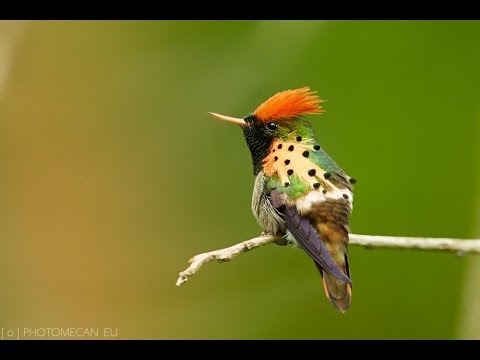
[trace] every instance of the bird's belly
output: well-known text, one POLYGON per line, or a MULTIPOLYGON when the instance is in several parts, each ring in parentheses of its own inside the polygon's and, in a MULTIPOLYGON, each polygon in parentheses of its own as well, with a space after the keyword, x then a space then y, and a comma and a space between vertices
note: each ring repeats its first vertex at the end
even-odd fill
POLYGON ((257 221, 264 230, 268 232, 273 234, 277 234, 281 233, 280 221, 284 220, 279 219, 275 214, 271 212, 270 205, 263 201, 259 206, 258 211, 254 212, 255 218, 256 216, 257 221))
POLYGON ((265 185, 266 179, 262 171, 256 176, 256 179, 252 199, 252 211, 259 225, 266 231, 275 235, 284 235, 285 231, 285 224, 279 213, 273 206, 268 196, 265 191, 265 185))
POLYGON ((336 200, 347 203, 351 211, 353 207, 353 196, 352 192, 347 189, 342 189, 342 192, 338 189, 334 189, 333 191, 330 191, 325 194, 319 191, 314 190, 303 196, 293 201, 292 206, 296 206, 298 212, 302 215, 307 215, 311 210, 313 204, 325 202, 331 200, 336 200), (349 195, 347 199, 342 196, 345 194, 349 195))

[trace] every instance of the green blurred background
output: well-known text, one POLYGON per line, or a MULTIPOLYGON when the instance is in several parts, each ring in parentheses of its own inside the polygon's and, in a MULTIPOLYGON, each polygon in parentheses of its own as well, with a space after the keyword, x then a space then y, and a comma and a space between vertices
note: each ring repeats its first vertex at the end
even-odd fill
POLYGON ((183 287, 175 287, 178 272, 186 268, 188 258, 199 252, 225 247, 255 236, 261 231, 249 209, 253 180, 250 155, 239 127, 212 119, 208 110, 241 118, 275 92, 308 85, 326 100, 326 114, 310 118, 323 148, 357 181, 351 231, 364 234, 473 238, 479 236, 480 74, 480 21, 41 21, 37 22, 0 22, 0 326, 5 328, 90 327, 117 327, 119 339, 423 339, 480 338, 480 287, 477 283, 480 262, 471 256, 460 258, 450 254, 394 250, 368 250, 351 246, 350 261, 354 286, 351 310, 343 315, 336 312, 326 299, 317 270, 301 250, 290 247, 268 246, 238 257, 230 263, 208 264, 183 287))

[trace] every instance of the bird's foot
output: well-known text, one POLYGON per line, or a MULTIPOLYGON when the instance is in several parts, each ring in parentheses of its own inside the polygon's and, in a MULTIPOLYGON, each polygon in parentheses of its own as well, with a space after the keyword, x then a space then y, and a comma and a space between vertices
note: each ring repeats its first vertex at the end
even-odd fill
POLYGON ((290 242, 285 236, 279 237, 265 230, 263 232, 262 230, 261 236, 275 236, 278 238, 273 242, 276 244, 281 246, 285 246, 289 244, 290 242))
POLYGON ((275 242, 275 244, 282 246, 285 246, 289 244, 289 240, 285 237, 282 237, 278 238, 275 242))

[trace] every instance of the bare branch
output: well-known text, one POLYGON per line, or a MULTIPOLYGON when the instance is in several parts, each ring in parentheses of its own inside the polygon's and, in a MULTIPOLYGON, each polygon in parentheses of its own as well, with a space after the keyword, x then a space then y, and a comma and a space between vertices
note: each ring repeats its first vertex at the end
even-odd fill
POLYGON ((408 237, 379 236, 367 235, 349 234, 349 244, 362 246, 368 248, 383 248, 406 249, 410 249, 434 251, 440 251, 455 252, 459 256, 467 254, 480 254, 480 239, 471 240, 444 238, 430 238, 408 237))
MULTIPOLYGON (((480 254, 480 240, 471 240, 440 238, 393 237, 391 236, 380 236, 349 234, 349 245, 358 245, 367 248, 382 248, 405 249, 411 249, 431 251, 441 251, 454 252, 459 256, 467 254, 480 254)), ((245 241, 227 248, 204 253, 196 255, 189 260, 190 266, 184 271, 179 273, 179 277, 176 283, 178 287, 183 284, 200 269, 202 265, 215 260, 221 262, 230 260, 234 257, 255 248, 276 242, 280 239, 268 234, 262 234, 261 236, 245 241)))
POLYGON ((196 255, 188 261, 192 264, 184 271, 180 273, 176 285, 179 286, 188 281, 188 278, 194 275, 200 268, 200 267, 206 263, 216 260, 220 262, 227 261, 238 255, 254 248, 269 244, 274 242, 278 239, 271 235, 267 234, 262 234, 261 236, 248 240, 230 247, 196 255))

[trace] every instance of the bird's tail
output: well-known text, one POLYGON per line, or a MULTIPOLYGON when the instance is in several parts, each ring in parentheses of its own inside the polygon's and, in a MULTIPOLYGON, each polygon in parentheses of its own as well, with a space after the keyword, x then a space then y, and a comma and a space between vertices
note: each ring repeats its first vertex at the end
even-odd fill
MULTIPOLYGON (((344 313, 348 310, 351 300, 351 285, 346 283, 342 283, 333 276, 323 271, 321 267, 316 264, 318 269, 322 275, 324 288, 327 296, 334 307, 341 312, 344 313)), ((350 277, 347 248, 348 236, 347 234, 347 241, 325 243, 333 258, 337 263, 342 271, 348 276, 350 277)))

